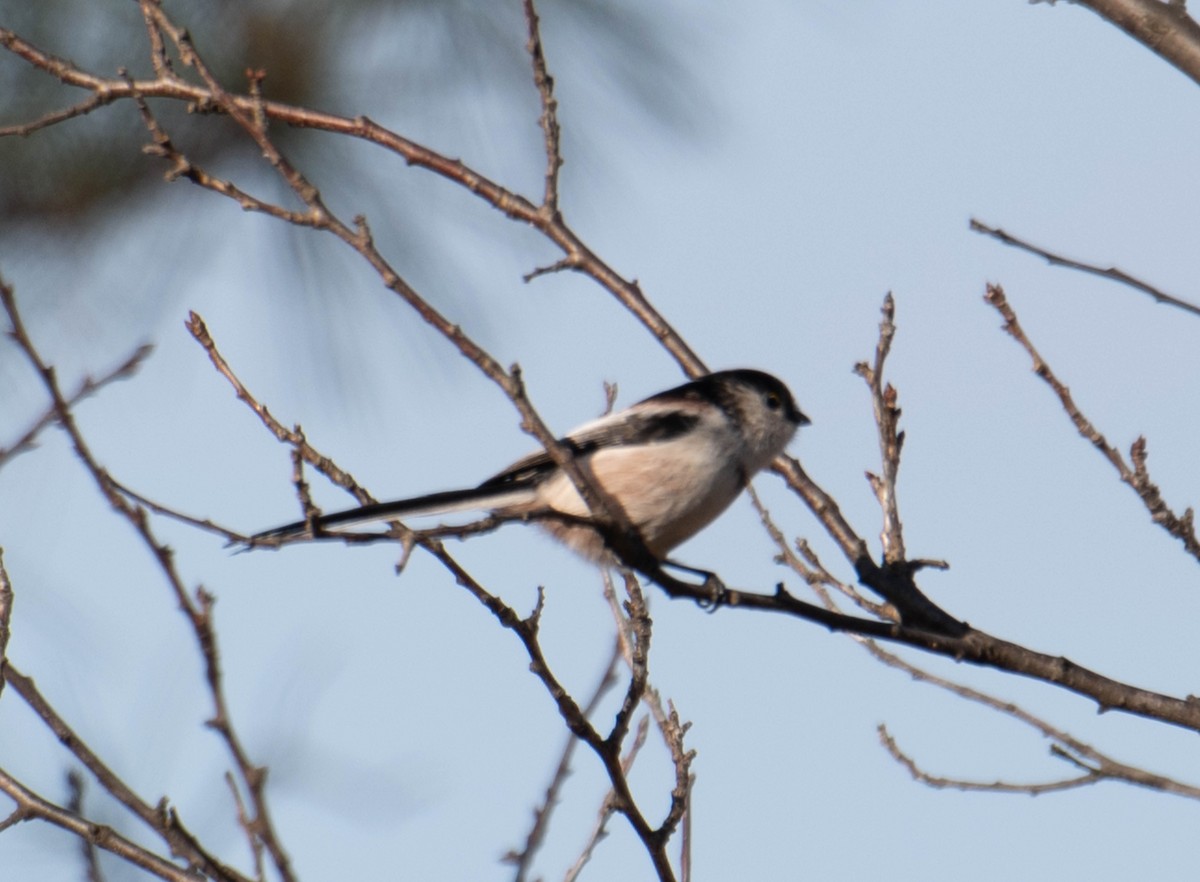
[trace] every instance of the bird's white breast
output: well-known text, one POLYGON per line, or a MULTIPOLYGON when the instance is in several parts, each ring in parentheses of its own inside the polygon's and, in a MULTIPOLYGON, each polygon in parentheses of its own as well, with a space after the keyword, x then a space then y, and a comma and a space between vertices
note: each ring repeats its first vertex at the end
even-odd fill
MULTIPOLYGON (((703 423, 682 437, 658 443, 604 448, 585 458, 599 484, 623 508, 630 521, 637 526, 650 551, 660 558, 714 520, 736 497, 743 485, 740 448, 721 423, 715 420, 710 424, 703 423)), ((589 517, 589 509, 566 474, 557 474, 538 489, 538 502, 554 510, 580 517, 589 517)), ((590 549, 577 549, 592 557, 590 549)))

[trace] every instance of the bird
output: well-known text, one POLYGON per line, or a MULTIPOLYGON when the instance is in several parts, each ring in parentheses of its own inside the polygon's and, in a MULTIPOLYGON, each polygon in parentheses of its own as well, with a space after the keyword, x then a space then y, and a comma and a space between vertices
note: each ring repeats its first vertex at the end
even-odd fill
MULTIPOLYGON (((560 441, 636 528, 646 549, 658 561, 700 573, 707 572, 669 562, 668 553, 715 520, 735 500, 753 476, 783 452, 800 427, 810 423, 784 382, 764 371, 742 368, 712 372, 577 427, 560 441)), ((571 478, 544 449, 519 460, 477 486, 366 505, 280 526, 251 536, 250 545, 273 544, 368 523, 469 511, 486 511, 500 517, 529 518, 580 556, 605 567, 619 562, 571 478)))

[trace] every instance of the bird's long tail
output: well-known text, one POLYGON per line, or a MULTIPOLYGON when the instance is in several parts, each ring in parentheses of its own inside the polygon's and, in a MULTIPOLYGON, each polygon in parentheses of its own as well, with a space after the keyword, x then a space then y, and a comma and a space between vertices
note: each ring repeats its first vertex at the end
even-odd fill
MULTIPOLYGON (((467 511, 493 510, 530 502, 534 497, 534 490, 527 486, 502 485, 440 492, 407 499, 372 504, 320 516, 315 521, 320 529, 332 530, 375 522, 422 516, 450 514, 467 511)), ((308 533, 309 521, 299 521, 255 534, 252 540, 293 538, 308 533)))

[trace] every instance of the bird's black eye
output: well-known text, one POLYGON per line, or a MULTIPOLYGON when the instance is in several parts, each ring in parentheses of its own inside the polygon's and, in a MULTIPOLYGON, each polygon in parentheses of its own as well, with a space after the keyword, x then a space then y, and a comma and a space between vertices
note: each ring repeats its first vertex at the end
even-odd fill
POLYGON ((767 393, 765 396, 765 401, 768 408, 772 410, 778 410, 782 405, 782 400, 779 395, 772 393, 767 393))

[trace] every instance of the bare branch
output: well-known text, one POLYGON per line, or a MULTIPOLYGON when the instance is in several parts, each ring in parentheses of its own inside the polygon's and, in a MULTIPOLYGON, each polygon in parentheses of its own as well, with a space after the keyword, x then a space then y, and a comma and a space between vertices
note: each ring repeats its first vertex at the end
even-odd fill
POLYGON ((530 670, 541 681, 555 703, 564 722, 573 734, 593 751, 601 761, 612 785, 612 802, 615 810, 623 813, 646 849, 660 879, 667 882, 675 878, 665 848, 666 842, 660 830, 654 830, 637 807, 628 783, 624 762, 619 754, 620 743, 600 735, 584 712, 551 671, 538 639, 541 601, 530 617, 522 618, 497 596, 490 593, 445 552, 439 542, 430 542, 424 546, 456 574, 457 581, 488 609, 504 627, 512 631, 522 643, 530 659, 530 670))
POLYGON ((2 694, 7 677, 8 669, 7 648, 11 635, 11 619, 14 601, 14 594, 12 586, 3 558, 4 550, 0 546, 0 694, 2 694))
POLYGON ((177 149, 172 140, 155 117, 142 95, 136 92, 132 96, 144 124, 151 136, 151 143, 143 147, 143 153, 165 159, 171 166, 163 177, 168 181, 184 178, 201 187, 233 200, 245 211, 261 213, 298 226, 316 228, 320 226, 321 218, 308 212, 289 210, 249 194, 230 181, 210 174, 177 149))
POLYGON ((538 267, 522 276, 523 281, 528 283, 541 276, 569 270, 575 270, 579 268, 579 264, 577 260, 570 257, 565 257, 549 265, 538 267))
POLYGON ((0 831, 17 822, 38 818, 74 834, 81 839, 118 856, 129 863, 169 882, 198 882, 202 877, 169 862, 131 841, 110 827, 93 823, 80 816, 45 799, 23 785, 4 770, 0 768, 0 789, 17 803, 17 809, 0 824, 0 831))
MULTIPOLYGON (((512 219, 534 227, 560 248, 571 267, 583 272, 609 291, 677 360, 689 376, 696 376, 707 371, 701 359, 645 296, 636 280, 627 280, 600 259, 562 220, 558 213, 548 211, 481 174, 459 160, 449 158, 385 128, 366 117, 347 118, 267 100, 259 96, 230 94, 214 83, 196 84, 182 80, 156 62, 156 79, 132 80, 94 75, 31 44, 8 29, 0 28, 0 46, 67 84, 108 96, 109 101, 135 98, 166 98, 232 115, 258 140, 267 136, 254 124, 255 117, 301 128, 317 129, 370 141, 401 156, 409 165, 422 168, 460 185, 512 219)), ((144 0, 142 9, 152 23, 177 38, 181 49, 195 56, 194 48, 150 0, 144 0)), ((403 282, 381 257, 371 263, 384 276, 385 284, 407 300, 403 282)), ((330 229, 349 243, 352 236, 335 225, 330 229)), ((308 225, 321 226, 325 218, 313 218, 308 225)))
MULTIPOLYGON (((684 739, 691 723, 682 723, 673 704, 666 708, 658 691, 649 684, 647 665, 651 622, 637 579, 628 572, 622 573, 627 599, 624 605, 618 600, 610 573, 605 572, 605 595, 614 618, 621 655, 632 674, 631 691, 640 676, 640 702, 647 707, 661 735, 671 757, 675 778, 669 809, 657 832, 664 842, 671 837, 685 815, 689 804, 692 776, 690 770, 695 753, 685 748, 684 739)), ((619 718, 608 741, 616 745, 618 731, 622 732, 619 718)))
MULTIPOLYGON (((1071 0, 1075 4, 1086 7, 1119 28, 1196 82, 1200 84, 1200 26, 1188 16, 1185 0, 1071 0)), ((1056 0, 1041 0, 1053 6, 1056 0)))
MULTIPOLYGON (((80 850, 86 873, 87 882, 103 882, 104 878, 99 863, 99 853, 94 842, 85 838, 80 838, 80 850)), ((85 783, 83 776, 77 771, 72 769, 66 775, 69 795, 66 810, 81 817, 84 813, 83 806, 85 783)))
MULTIPOLYGON (((1044 792, 1078 786, 1104 778, 1121 780, 1141 786, 1186 796, 1200 797, 1200 790, 1169 778, 1118 762, 1013 704, 955 682, 937 676, 880 647, 875 641, 855 633, 850 635, 881 663, 904 671, 917 680, 935 685, 964 699, 982 704, 1034 728, 1055 742, 1053 751, 1089 771, 1083 778, 1049 784, 1021 785, 969 782, 933 776, 921 770, 913 759, 902 752, 881 725, 880 734, 885 747, 917 779, 931 786, 978 790, 1003 790, 1011 792, 1044 792)), ((829 610, 837 609, 826 585, 836 587, 860 605, 882 616, 888 611, 872 607, 848 586, 843 586, 824 570, 805 542, 796 543, 806 559, 803 563, 792 554, 785 538, 752 491, 752 498, 768 531, 781 551, 780 560, 802 574, 829 610)))
POLYGON ((13 136, 26 137, 38 131, 87 114, 112 102, 114 97, 103 92, 97 92, 72 106, 48 112, 37 119, 26 123, 0 126, 0 137, 13 136))
POLYGON ((256 829, 271 855, 283 882, 292 882, 293 878, 288 857, 274 831, 265 794, 266 770, 253 764, 244 749, 230 719, 223 688, 217 637, 212 619, 212 596, 200 588, 193 601, 175 565, 173 551, 155 537, 144 509, 131 503, 119 490, 95 457, 75 422, 70 407, 59 386, 54 369, 45 363, 24 327, 11 288, 0 282, 0 304, 8 314, 12 336, 41 379, 54 405, 58 422, 70 438, 77 456, 110 506, 129 522, 154 557, 192 631, 204 661, 206 678, 214 708, 210 726, 220 734, 237 767, 240 777, 250 792, 256 815, 256 829))
MULTIPOLYGON (((1118 709, 1200 731, 1200 704, 1123 684, 1062 658, 1040 653, 997 638, 958 622, 920 596, 923 601, 954 626, 933 629, 853 617, 796 599, 780 586, 773 595, 728 590, 725 601, 731 608, 766 610, 796 616, 835 629, 906 644, 954 659, 999 668, 1062 686, 1092 699, 1105 709, 1118 709)), ((835 503, 803 471, 795 460, 784 457, 775 465, 818 514, 826 528, 849 552, 862 545, 864 557, 855 562, 861 580, 886 596, 902 597, 911 605, 912 569, 880 568, 865 556, 865 545, 842 518, 835 503)), ((188 326, 241 397, 279 438, 293 444, 300 441, 249 394, 224 363, 198 316, 194 315, 188 326)), ((504 622, 521 620, 506 606, 496 603, 447 553, 439 541, 422 542, 453 574, 504 622)), ((342 474, 333 464, 305 444, 302 448, 306 462, 331 474, 342 474)), ((700 600, 708 598, 707 589, 677 582, 673 595, 700 600)), ((517 386, 518 409, 533 410, 517 386)), ((363 503, 372 500, 360 489, 363 503)))
POLYGON ((191 311, 186 326, 193 337, 204 349, 215 368, 232 386, 239 400, 246 404, 265 426, 276 438, 300 451, 305 461, 337 486, 347 490, 361 505, 376 501, 356 480, 351 474, 342 470, 330 459, 320 454, 300 435, 286 427, 273 416, 265 405, 259 403, 235 374, 219 351, 201 316, 191 311))
MULTIPOLYGON (((446 567, 460 585, 466 589, 507 628, 513 631, 522 642, 531 661, 530 670, 540 679, 559 709, 560 715, 572 733, 590 747, 602 761, 612 784, 618 810, 625 815, 646 846, 662 879, 674 878, 665 850, 665 838, 660 830, 653 829, 637 808, 620 763, 618 728, 607 738, 601 736, 591 724, 585 713, 552 673, 538 641, 538 611, 526 618, 521 617, 497 596, 488 591, 455 560, 448 554, 440 541, 427 535, 413 534, 414 540, 446 567)), ((287 430, 243 385, 221 355, 207 328, 197 314, 191 313, 188 324, 189 330, 205 349, 215 367, 231 384, 239 397, 279 439, 293 446, 298 457, 326 474, 339 476, 339 484, 351 490, 364 504, 374 500, 328 458, 317 452, 298 430, 287 430)), ((556 444, 525 396, 518 369, 514 368, 494 379, 511 392, 510 396, 526 421, 556 444)), ((645 681, 642 677, 638 683, 632 684, 629 695, 640 696, 645 681)), ((566 464, 576 465, 568 450, 566 464)))
MULTIPOLYGON (((542 802, 534 811, 534 820, 521 850, 512 850, 503 859, 516 865, 515 882, 525 882, 532 868, 533 860, 544 841, 552 814, 559 802, 561 791, 569 775, 571 760, 580 741, 570 734, 566 741, 542 802)), ((614 641, 613 651, 602 675, 584 709, 584 714, 590 719, 602 699, 617 683, 616 670, 621 658, 620 641, 614 641)))
POLYGON ((1121 283, 1147 294, 1157 302, 1174 306, 1196 315, 1200 315, 1200 306, 1196 305, 1163 292, 1159 289, 1130 275, 1115 267, 1106 268, 1060 256, 1015 237, 1001 229, 991 227, 975 219, 970 220, 970 229, 995 238, 1001 242, 1044 258, 1051 264, 1077 270, 1121 283))
POLYGON ((182 823, 173 809, 168 812, 165 801, 158 805, 152 805, 139 796, 110 768, 104 763, 54 709, 37 688, 33 680, 14 668, 10 662, 6 669, 5 680, 55 736, 96 779, 105 790, 165 841, 174 856, 187 860, 191 866, 215 878, 249 882, 246 878, 231 868, 222 864, 201 848, 193 836, 182 823))
POLYGON ((1200 800, 1200 788, 1118 761, 1011 702, 932 674, 883 649, 871 641, 861 640, 862 645, 880 662, 909 674, 913 679, 933 685, 968 701, 979 704, 1028 726, 1052 741, 1051 753, 1086 771, 1082 778, 1033 785, 997 783, 963 782, 956 779, 936 778, 920 771, 915 762, 903 754, 881 726, 881 736, 887 749, 920 780, 938 787, 958 787, 964 789, 1036 793, 1075 787, 1101 780, 1116 780, 1142 787, 1200 800))
POLYGON ((802 578, 806 585, 814 591, 825 608, 832 612, 841 612, 830 593, 830 589, 837 591, 863 610, 881 619, 893 622, 899 622, 899 613, 888 604, 878 604, 863 596, 858 590, 836 578, 821 562, 806 540, 797 539, 794 550, 786 537, 762 502, 752 484, 747 491, 765 529, 779 551, 775 561, 786 566, 802 578))
POLYGON ((921 769, 915 761, 900 749, 884 724, 877 729, 881 743, 894 759, 908 770, 914 779, 936 789, 955 789, 965 791, 979 791, 1017 793, 1035 795, 1072 789, 1096 783, 1103 778, 1088 771, 1076 778, 1043 783, 1023 784, 1000 781, 986 782, 976 782, 933 775, 921 769))
MULTIPOLYGON (((147 343, 138 348, 120 364, 98 378, 87 376, 81 381, 75 392, 66 398, 68 406, 73 407, 96 393, 109 384, 133 376, 153 351, 153 347, 147 343)), ((35 447, 38 435, 56 419, 56 409, 51 405, 18 439, 6 448, 0 448, 0 468, 9 460, 35 447)))
MULTIPOLYGON (((607 835, 607 823, 619 807, 619 798, 614 788, 602 801, 596 820, 579 856, 564 875, 564 882, 575 882, 593 855, 596 847, 607 835)), ((648 729, 648 717, 642 717, 637 728, 634 741, 629 750, 620 763, 623 772, 627 774, 645 742, 648 729)), ((660 880, 673 880, 674 876, 669 866, 658 866, 660 880)))
POLYGON ((264 868, 264 848, 260 837, 256 835, 255 824, 232 772, 226 772, 225 779, 235 805, 239 825, 245 835, 253 859, 256 879, 261 881, 266 878, 264 868))
POLYGON ((557 119, 557 101, 553 94, 553 80, 548 72, 540 34, 539 19, 533 0, 522 0, 529 36, 526 47, 532 62, 534 82, 540 98, 542 108, 539 123, 543 131, 546 159, 545 184, 542 207, 552 218, 558 214, 558 172, 563 163, 560 147, 560 131, 557 119))
POLYGON ((879 441, 882 466, 882 477, 869 473, 867 477, 883 513, 883 524, 880 537, 885 561, 892 565, 902 564, 907 560, 896 492, 896 483, 904 433, 897 428, 901 412, 897 403, 898 395, 893 385, 883 383, 884 367, 895 333, 895 301, 890 291, 884 298, 880 331, 873 366, 864 361, 856 365, 855 372, 865 380, 870 390, 879 441))
POLYGON ((1134 490, 1149 512, 1153 521, 1181 542, 1188 553, 1200 562, 1200 540, 1197 536, 1191 508, 1187 509, 1182 516, 1176 515, 1165 502, 1158 487, 1151 480, 1145 465, 1147 455, 1145 438, 1139 437, 1131 447, 1132 468, 1119 452, 1078 408, 1067 386, 1060 381, 1030 341, 1007 299, 1001 286, 989 284, 984 299, 999 312, 1005 321, 1004 330, 1018 342, 1031 358, 1034 372, 1056 393, 1063 408, 1081 436, 1097 448, 1118 473, 1120 480, 1134 490))
POLYGON ((114 489, 147 510, 195 528, 221 536, 232 543, 243 538, 241 534, 227 527, 223 527, 209 519, 192 516, 154 500, 128 487, 116 479, 109 476, 114 489))
POLYGON ((607 740, 612 745, 622 744, 628 731, 635 709, 645 696, 649 678, 648 662, 652 630, 645 599, 637 580, 632 574, 626 573, 624 580, 627 596, 624 626, 619 629, 622 654, 631 673, 630 683, 607 740))
MULTIPOLYGON (((881 438, 885 476, 890 473, 893 487, 889 492, 885 478, 871 482, 884 494, 885 526, 884 534, 885 556, 882 564, 875 562, 865 541, 846 520, 835 500, 808 475, 796 459, 785 455, 778 458, 771 467, 805 503, 854 568, 859 582, 887 601, 896 610, 903 624, 931 632, 962 637, 969 629, 969 625, 956 619, 928 598, 916 584, 915 575, 922 568, 939 565, 943 562, 904 560, 898 509, 895 499, 894 484, 903 438, 896 425, 899 415, 894 392, 882 387, 882 368, 895 331, 885 299, 881 337, 876 349, 877 371, 861 363, 858 370, 870 373, 879 387, 877 396, 873 396, 882 425, 881 438), (892 558, 886 556, 890 545, 892 558)), ((786 603, 796 602, 795 613, 837 628, 883 638, 881 632, 869 633, 846 621, 842 615, 818 606, 801 602, 789 597, 786 603)))

